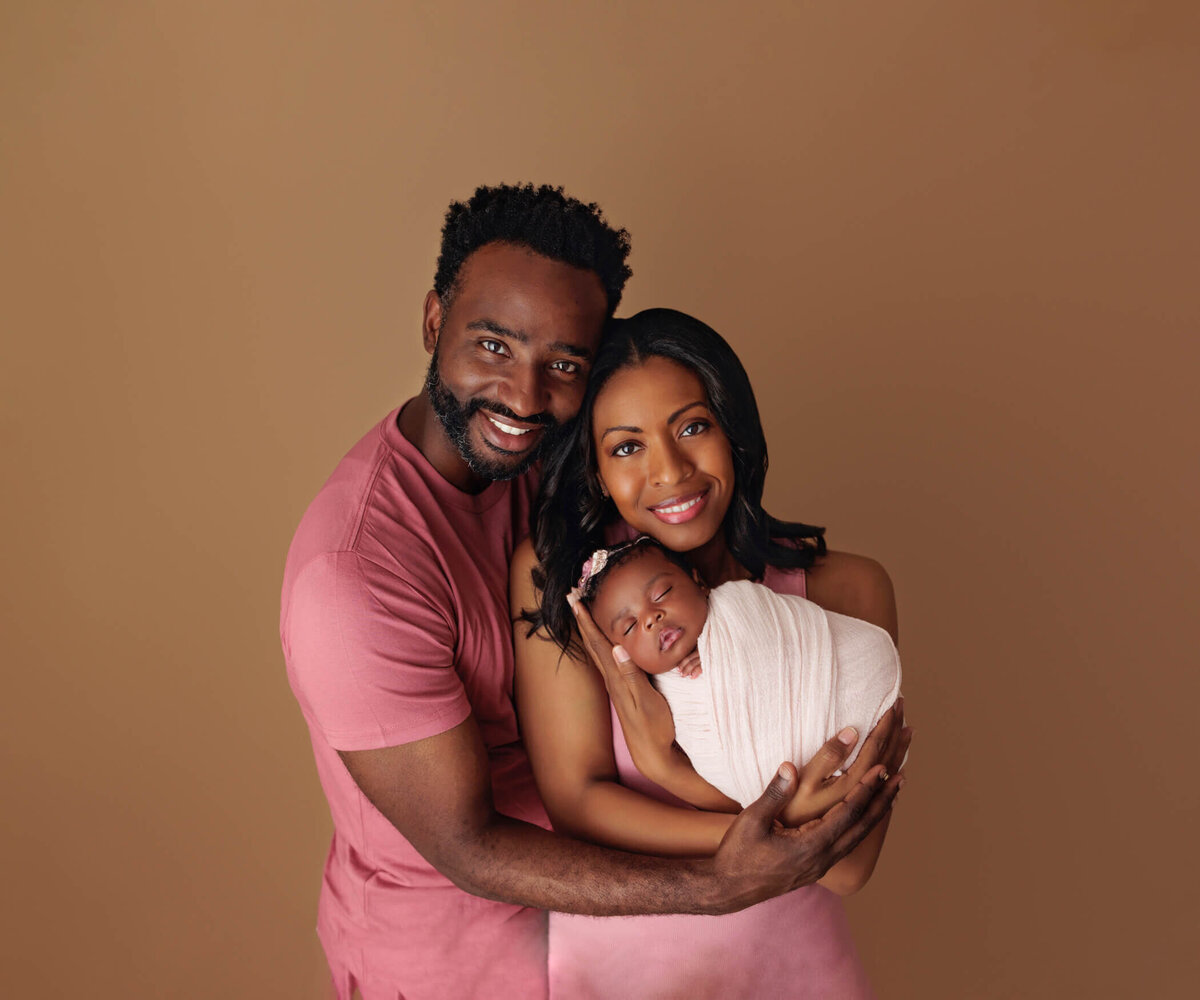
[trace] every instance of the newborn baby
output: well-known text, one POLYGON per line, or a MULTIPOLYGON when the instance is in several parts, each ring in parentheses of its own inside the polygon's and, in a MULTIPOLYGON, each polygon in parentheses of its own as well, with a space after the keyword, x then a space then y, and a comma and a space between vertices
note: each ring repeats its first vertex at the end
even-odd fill
POLYGON ((579 595, 610 642, 624 646, 635 664, 650 674, 671 708, 678 742, 701 777, 743 806, 758 798, 785 758, 803 766, 837 731, 853 725, 860 739, 846 763, 853 761, 865 736, 900 694, 901 673, 898 654, 887 631, 860 620, 826 611, 802 597, 782 595, 751 581, 734 581, 708 591, 681 557, 646 537, 610 550, 598 550, 585 565, 579 595))

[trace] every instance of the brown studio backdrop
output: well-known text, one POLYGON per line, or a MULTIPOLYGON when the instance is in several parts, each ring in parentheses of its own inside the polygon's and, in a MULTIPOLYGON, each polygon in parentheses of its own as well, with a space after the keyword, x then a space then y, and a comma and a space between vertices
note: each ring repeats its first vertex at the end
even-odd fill
POLYGON ((885 998, 1185 996, 1195 978, 1195 643, 1186 624, 1197 593, 1195 386, 1197 316, 1197 23, 1190 4, 881 2, 561 5, 6 3, 0 13, 0 153, 6 557, 4 590, 4 993, 38 996, 320 997, 325 987, 313 913, 329 825, 299 713, 287 691, 275 627, 281 564, 295 521, 338 457, 385 410, 418 389, 426 360, 416 334, 444 205, 483 182, 548 179, 601 204, 633 233, 635 273, 621 311, 668 304, 700 315, 732 340, 755 380, 771 445, 770 509, 827 525, 833 544, 883 560, 898 586, 910 711, 919 739, 886 854, 872 885, 848 905, 866 963, 885 998))

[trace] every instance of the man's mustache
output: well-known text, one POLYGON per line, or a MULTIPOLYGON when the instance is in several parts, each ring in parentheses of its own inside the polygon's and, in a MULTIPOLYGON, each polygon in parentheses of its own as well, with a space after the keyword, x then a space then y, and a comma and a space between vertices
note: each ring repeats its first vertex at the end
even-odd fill
POLYGON ((552 428, 559 426, 560 422, 549 414, 544 412, 529 416, 520 416, 501 404, 478 398, 469 401, 466 408, 466 416, 469 417, 479 410, 486 410, 497 415, 525 424, 538 424, 552 428))

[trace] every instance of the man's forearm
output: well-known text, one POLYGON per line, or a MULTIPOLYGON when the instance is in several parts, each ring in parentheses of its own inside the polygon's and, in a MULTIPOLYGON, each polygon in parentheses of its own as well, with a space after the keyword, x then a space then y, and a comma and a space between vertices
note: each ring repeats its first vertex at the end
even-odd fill
POLYGON ((841 803, 804 831, 784 829, 773 822, 787 797, 792 779, 775 778, 762 797, 739 815, 713 858, 671 859, 622 852, 556 835, 530 824, 495 814, 474 833, 456 841, 446 839, 426 858, 464 890, 493 899, 567 912, 597 915, 672 913, 720 914, 735 911, 791 889, 813 883, 856 846, 887 813, 902 780, 897 775, 884 785, 875 770, 841 803))
POLYGON ((724 913, 746 905, 745 888, 719 878, 711 859, 670 859, 628 853, 564 837, 523 822, 498 815, 474 837, 457 842, 428 860, 464 890, 490 899, 566 912, 603 916, 660 913, 724 913))
POLYGON ((487 757, 474 722, 470 719, 445 733, 409 744, 366 751, 340 751, 342 759, 361 791, 431 865, 462 888, 477 895, 526 905, 597 915, 676 912, 722 914, 814 881, 848 853, 889 808, 897 786, 885 789, 875 772, 818 821, 798 831, 781 828, 774 822, 796 786, 795 768, 785 764, 761 797, 733 819, 712 859, 671 859, 630 854, 566 838, 498 814, 492 805, 487 757))

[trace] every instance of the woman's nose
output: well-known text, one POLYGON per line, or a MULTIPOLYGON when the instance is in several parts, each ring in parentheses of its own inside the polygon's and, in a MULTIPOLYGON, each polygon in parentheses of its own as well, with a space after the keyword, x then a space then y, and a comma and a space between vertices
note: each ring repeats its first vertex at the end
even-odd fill
POLYGON ((679 449, 672 446, 656 449, 655 460, 652 472, 652 481, 655 486, 672 485, 685 480, 694 469, 679 449))

